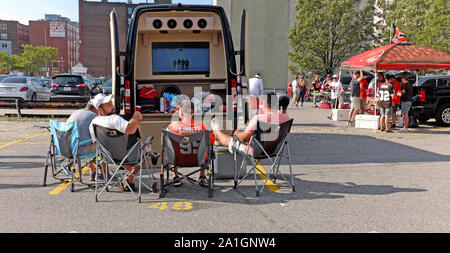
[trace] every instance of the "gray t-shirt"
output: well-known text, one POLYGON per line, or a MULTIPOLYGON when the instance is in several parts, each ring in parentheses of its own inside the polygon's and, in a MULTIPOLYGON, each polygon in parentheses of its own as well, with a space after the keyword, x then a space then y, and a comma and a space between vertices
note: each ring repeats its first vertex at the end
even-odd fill
MULTIPOLYGON (((79 141, 81 142, 86 140, 91 139, 91 137, 89 129, 91 122, 94 118, 98 116, 97 114, 87 109, 79 109, 72 113, 67 122, 77 122, 78 126, 79 134, 79 141)), ((84 154, 87 150, 89 147, 90 143, 86 144, 79 147, 79 154, 84 154)))
POLYGON ((360 97, 360 86, 357 79, 352 79, 349 85, 350 85, 351 91, 351 97, 360 97))

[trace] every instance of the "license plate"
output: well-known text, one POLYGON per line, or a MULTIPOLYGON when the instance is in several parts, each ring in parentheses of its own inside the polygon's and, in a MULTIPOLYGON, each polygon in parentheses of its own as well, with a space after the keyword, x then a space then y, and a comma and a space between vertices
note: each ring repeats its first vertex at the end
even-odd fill
POLYGON ((71 87, 64 87, 64 89, 62 90, 67 91, 71 91, 71 87))

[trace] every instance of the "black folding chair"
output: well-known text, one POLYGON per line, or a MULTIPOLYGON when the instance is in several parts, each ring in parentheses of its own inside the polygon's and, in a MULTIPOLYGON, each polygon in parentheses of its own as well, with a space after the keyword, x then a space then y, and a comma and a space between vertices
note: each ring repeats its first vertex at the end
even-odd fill
POLYGON ((251 173, 253 173, 256 190, 256 195, 259 196, 269 179, 275 181, 279 176, 286 182, 293 191, 295 191, 294 181, 293 180, 292 167, 288 143, 288 135, 292 126, 293 118, 280 124, 273 124, 262 121, 258 121, 256 130, 255 130, 248 143, 240 140, 235 136, 232 136, 235 141, 241 145, 247 146, 245 151, 234 148, 233 149, 235 157, 239 155, 243 157, 240 167, 235 162, 234 183, 234 189, 251 173), (289 161, 290 179, 289 181, 279 170, 281 158, 285 157, 289 161), (267 175, 257 167, 262 160, 268 160, 271 162, 271 167, 267 174, 267 175), (251 162, 252 168, 239 180, 239 173, 244 167, 242 166, 247 166, 247 162, 251 162), (259 189, 257 181, 257 172, 258 172, 267 177, 263 185, 259 189))
POLYGON ((159 154, 155 152, 145 152, 144 148, 152 143, 153 136, 148 137, 144 143, 141 142, 140 136, 138 130, 135 134, 131 135, 124 134, 114 129, 111 129, 93 124, 94 132, 97 145, 96 154, 97 170, 102 167, 102 164, 107 166, 104 175, 104 184, 99 193, 99 180, 97 180, 98 174, 98 170, 96 174, 95 193, 95 201, 97 201, 104 191, 110 191, 112 187, 117 186, 121 181, 125 182, 129 190, 140 203, 141 201, 141 190, 142 186, 154 192, 158 189, 155 186, 156 181, 153 176, 149 175, 152 181, 152 185, 151 187, 142 182, 142 175, 143 165, 144 161, 148 170, 148 164, 146 161, 147 158, 152 158, 152 164, 156 164, 159 154), (132 170, 129 171, 125 169, 124 165, 130 165, 135 168, 139 165, 139 187, 138 194, 137 196, 125 178, 130 175, 132 170), (109 165, 113 166, 111 177, 110 175, 109 165))
POLYGON ((196 133, 185 135, 179 135, 164 129, 162 131, 162 151, 161 156, 162 161, 160 177, 160 199, 165 195, 166 191, 165 187, 184 179, 193 184, 198 184, 198 182, 190 177, 192 175, 206 168, 208 177, 208 197, 212 197, 213 193, 214 173, 214 165, 212 161, 214 158, 214 154, 210 138, 210 131, 206 130, 196 133), (177 173, 181 176, 175 180, 170 180, 169 176, 169 171, 174 171, 175 167, 181 168, 184 167, 201 167, 185 175, 178 170, 177 173), (166 171, 167 178, 164 180, 164 171, 166 171))

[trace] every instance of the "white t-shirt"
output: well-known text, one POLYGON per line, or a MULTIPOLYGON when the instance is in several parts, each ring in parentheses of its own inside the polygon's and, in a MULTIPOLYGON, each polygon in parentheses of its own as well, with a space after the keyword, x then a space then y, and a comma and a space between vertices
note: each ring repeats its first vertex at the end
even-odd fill
POLYGON ((89 127, 90 133, 93 141, 94 140, 95 140, 94 130, 93 128, 93 124, 112 129, 114 129, 122 133, 125 133, 127 127, 129 122, 120 116, 116 114, 111 114, 113 115, 103 116, 98 116, 92 120, 92 121, 89 127))
POLYGON ((249 92, 251 96, 259 97, 260 96, 264 94, 263 88, 263 84, 262 79, 253 77, 249 79, 249 92))
POLYGON ((293 91, 298 91, 298 86, 297 88, 298 84, 298 81, 294 79, 292 82, 292 87, 293 91))
POLYGON ((331 99, 336 99, 339 93, 342 88, 342 85, 340 81, 334 81, 330 83, 331 95, 331 99))

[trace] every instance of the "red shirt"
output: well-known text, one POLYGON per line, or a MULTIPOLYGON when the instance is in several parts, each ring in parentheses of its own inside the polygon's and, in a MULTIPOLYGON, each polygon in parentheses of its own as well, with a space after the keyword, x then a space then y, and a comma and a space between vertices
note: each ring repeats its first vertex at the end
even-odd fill
MULTIPOLYGON (((173 133, 181 135, 185 135, 200 132, 208 128, 204 123, 200 122, 196 122, 192 120, 185 122, 187 121, 172 122, 168 127, 169 131, 173 133)), ((188 146, 184 146, 174 147, 174 149, 178 149, 180 151, 179 156, 179 160, 176 165, 180 165, 188 167, 191 166, 195 166, 197 163, 196 153, 198 148, 198 144, 192 143, 194 144, 188 146)), ((214 144, 215 138, 213 131, 211 131, 210 134, 211 144, 214 144)), ((205 160, 208 159, 208 155, 206 155, 205 160)))
POLYGON ((394 91, 395 92, 393 97, 392 100, 392 104, 399 105, 401 104, 401 96, 399 96, 396 94, 400 91, 401 94, 401 83, 397 81, 395 81, 393 85, 394 91))
POLYGON ((367 94, 368 84, 367 80, 363 79, 359 82, 360 88, 360 98, 367 98, 367 94))

